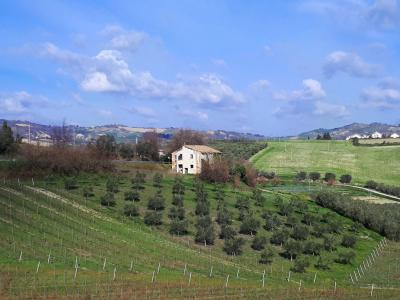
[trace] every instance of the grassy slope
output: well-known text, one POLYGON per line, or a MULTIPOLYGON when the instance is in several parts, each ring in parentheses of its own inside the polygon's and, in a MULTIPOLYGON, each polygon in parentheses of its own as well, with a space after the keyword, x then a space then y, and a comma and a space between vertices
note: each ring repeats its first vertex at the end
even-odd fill
MULTIPOLYGON (((49 185, 35 183, 66 198, 67 203, 33 192, 27 188, 20 189, 17 194, 0 189, 0 245, 1 283, 9 283, 1 289, 18 293, 22 291, 43 294, 41 286, 47 286, 48 292, 59 292, 66 286, 67 290, 83 284, 94 293, 94 287, 99 285, 103 288, 112 282, 113 273, 116 268, 116 283, 133 282, 140 288, 150 283, 153 272, 161 262, 161 271, 156 280, 174 287, 185 285, 187 288, 189 271, 193 273, 193 284, 205 287, 223 287, 228 273, 231 277, 229 286, 251 288, 260 287, 261 272, 267 268, 267 286, 289 286, 285 280, 292 263, 280 256, 276 257, 271 267, 257 264, 260 254, 250 248, 250 237, 244 236, 247 240, 243 256, 229 257, 222 252, 222 241, 218 240, 213 248, 193 244, 193 237, 181 238, 171 237, 167 232, 169 226, 165 225, 157 230, 145 226, 140 219, 130 220, 122 216, 123 200, 123 191, 128 190, 130 185, 127 179, 121 180, 121 192, 117 194, 117 206, 111 209, 100 207, 98 197, 105 192, 105 178, 100 176, 92 177, 79 177, 80 186, 91 185, 95 187, 95 196, 87 201, 81 196, 81 189, 70 192, 61 189, 62 182, 56 181, 49 185), (76 258, 80 266, 76 280, 74 280, 74 267, 76 258), (212 279, 206 279, 212 265, 214 275, 212 279), (188 267, 187 275, 182 276, 185 263, 188 267), (41 264, 39 273, 35 272, 39 260, 41 264), (102 267, 106 257, 107 263, 104 272, 102 267), (51 264, 46 264, 50 252, 51 264), (235 278, 239 267, 241 276, 235 278), (22 251, 22 262, 17 261, 22 251), (133 261, 133 272, 128 271, 133 261)), ((333 264, 331 272, 318 272, 319 287, 331 286, 334 280, 345 286, 348 282, 347 274, 355 267, 333 264)), ((380 238, 376 233, 363 229, 356 247, 357 255, 355 266, 370 252, 380 238)), ((306 274, 292 274, 293 284, 301 279, 305 286, 310 285, 316 271, 312 265, 306 274)), ((194 220, 193 212, 195 204, 193 192, 188 191, 185 196, 185 205, 187 209, 192 231, 194 220)), ((168 177, 164 179, 164 192, 168 205, 164 214, 165 222, 169 222, 166 216, 171 200, 172 177, 168 177)), ((155 192, 149 177, 139 205, 143 216, 148 196, 155 192)), ((233 207, 236 197, 236 192, 226 187, 226 199, 232 211, 237 212, 233 207)), ((327 212, 309 201, 309 209, 320 213, 327 212)), ((274 210, 273 197, 268 193, 267 208, 274 210)), ((346 228, 351 224, 350 220, 337 215, 346 228)), ((186 176, 185 182, 189 190, 192 178, 186 176)), ((326 257, 334 258, 337 254, 324 253, 326 257)), ((216 202, 212 200, 213 213, 215 217, 216 202)), ((213 186, 208 186, 211 200, 213 186)), ((239 222, 235 221, 235 226, 239 227, 239 222)))
POLYGON ((296 171, 318 171, 322 173, 329 171, 335 173, 339 176, 348 173, 352 175, 355 183, 363 183, 369 179, 373 179, 379 182, 396 185, 400 182, 400 146, 374 147, 355 147, 350 142, 342 141, 305 141, 286 141, 278 142, 274 141, 268 143, 268 148, 254 155, 251 159, 256 168, 263 170, 275 171, 281 176, 293 175, 296 171))

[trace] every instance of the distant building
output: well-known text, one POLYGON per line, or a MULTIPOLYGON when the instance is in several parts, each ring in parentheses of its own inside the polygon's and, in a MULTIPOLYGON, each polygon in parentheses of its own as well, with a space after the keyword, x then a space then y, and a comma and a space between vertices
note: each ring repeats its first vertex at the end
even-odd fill
POLYGON ((400 138, 400 135, 396 133, 394 133, 389 136, 392 138, 396 138, 394 139, 400 138))
POLYGON ((371 138, 375 139, 379 139, 382 138, 382 134, 376 131, 377 132, 375 132, 371 134, 371 138))
POLYGON ((200 174, 203 161, 212 161, 216 155, 222 154, 217 150, 207 146, 203 145, 185 145, 172 153, 172 170, 178 173, 189 174, 200 174))
POLYGON ((346 140, 350 140, 354 138, 362 139, 362 136, 358 134, 354 134, 352 135, 347 137, 346 140))

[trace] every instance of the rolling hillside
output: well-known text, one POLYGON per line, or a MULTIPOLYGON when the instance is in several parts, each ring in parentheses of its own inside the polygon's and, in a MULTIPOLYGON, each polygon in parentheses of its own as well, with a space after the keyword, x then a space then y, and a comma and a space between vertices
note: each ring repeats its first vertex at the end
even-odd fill
POLYGON ((350 142, 340 141, 313 141, 311 140, 299 141, 292 140, 279 142, 273 141, 268 143, 268 147, 255 155, 251 159, 256 168, 262 170, 275 171, 279 176, 292 175, 299 171, 317 171, 323 173, 328 172, 332 172, 339 176, 343 174, 352 174, 355 183, 364 183, 368 180, 372 179, 379 182, 396 185, 400 184, 400 146, 372 147, 355 147, 350 142))
MULTIPOLYGON (((136 204, 141 216, 132 218, 123 216, 124 192, 131 190, 129 177, 120 177, 120 190, 116 195, 117 206, 111 208, 101 207, 99 197, 105 193, 106 176, 83 176, 78 178, 78 188, 66 191, 62 179, 52 179, 19 185, 14 181, 0 184, 0 283, 0 298, 7 298, 13 296, 25 298, 57 298, 61 296, 70 298, 147 299, 205 298, 209 299, 222 297, 235 298, 253 298, 268 295, 276 298, 307 299, 323 297, 336 299, 336 294, 360 297, 368 295, 369 290, 353 288, 350 283, 348 274, 366 258, 382 239, 380 235, 362 227, 357 236, 355 263, 348 265, 333 263, 328 271, 318 270, 313 266, 318 257, 308 256, 312 263, 305 273, 289 272, 294 263, 280 255, 275 256, 271 265, 258 264, 260 252, 250 249, 252 235, 242 235, 246 243, 241 256, 226 255, 222 250, 222 241, 217 238, 214 246, 197 245, 193 241, 195 203, 192 177, 186 177, 184 183, 186 187, 185 206, 190 223, 189 235, 182 237, 169 235, 167 209, 171 207, 171 191, 174 180, 170 175, 163 178, 162 191, 168 202, 163 218, 164 224, 154 228, 144 225, 142 216, 146 210, 147 198, 155 192, 149 173, 141 195, 141 201, 136 204), (83 188, 92 185, 94 196, 86 198, 82 196, 83 188)), ((225 190, 227 206, 236 213, 232 226, 238 226, 235 204, 237 195, 249 193, 235 191, 226 185, 225 190)), ((341 234, 349 232, 353 221, 334 213, 331 217, 343 227, 341 234)), ((316 216, 330 211, 307 200, 307 211, 316 216)), ((215 219, 217 202, 213 199, 215 186, 207 185, 206 189, 210 197, 212 216, 215 219)), ((265 207, 271 212, 276 212, 275 194, 268 193, 265 207)), ((338 252, 323 251, 324 257, 333 261, 338 252)), ((394 296, 397 291, 381 290, 379 295, 394 296)), ((261 219, 262 209, 252 206, 252 210, 261 219)), ((282 252, 281 246, 273 246, 277 252, 282 252)), ((301 219, 302 213, 294 212, 294 216, 301 219)), ((290 195, 280 195, 285 202, 290 195)), ((259 229, 265 234, 270 235, 265 229, 259 229)), ((397 247, 398 243, 392 243, 390 247, 397 247)), ((339 251, 347 250, 338 245, 339 251)), ((284 221, 287 217, 277 216, 284 221)))

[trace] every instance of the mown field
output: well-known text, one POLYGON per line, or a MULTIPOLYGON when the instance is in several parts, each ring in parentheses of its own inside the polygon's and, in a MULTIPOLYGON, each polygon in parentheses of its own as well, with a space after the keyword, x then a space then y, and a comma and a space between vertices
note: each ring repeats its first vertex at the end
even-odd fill
POLYGON ((323 173, 328 172, 332 172, 336 174, 338 179, 342 174, 351 174, 353 177, 353 182, 363 184, 368 180, 373 180, 387 184, 398 185, 400 181, 400 146, 368 147, 353 146, 349 141, 338 141, 292 140, 290 141, 274 141, 268 142, 268 147, 253 156, 251 161, 257 169, 269 171, 275 171, 279 176, 283 177, 287 176, 292 177, 297 171, 304 171, 308 172, 315 171, 323 173))
MULTIPOLYGON (((334 262, 339 252, 348 250, 339 244, 334 251, 322 251, 321 255, 329 264, 329 271, 315 268, 319 256, 307 255, 310 265, 303 274, 290 271, 295 262, 284 256, 284 249, 278 245, 271 245, 276 253, 271 264, 259 264, 260 252, 250 248, 254 235, 239 234, 245 241, 242 255, 227 255, 223 250, 223 241, 217 237, 213 246, 196 244, 193 238, 196 220, 195 211, 196 203, 193 188, 193 177, 184 177, 185 192, 184 205, 189 223, 189 233, 183 237, 169 234, 168 212, 172 205, 172 188, 175 178, 165 172, 162 182, 162 193, 166 200, 166 206, 163 212, 163 224, 155 227, 145 226, 143 219, 149 197, 155 194, 157 188, 153 184, 154 171, 148 171, 139 202, 135 203, 141 214, 137 217, 127 217, 122 213, 125 205, 124 192, 132 190, 131 178, 133 174, 128 166, 122 173, 118 173, 119 191, 115 195, 116 207, 105 207, 100 205, 100 198, 106 191, 106 182, 110 176, 90 175, 77 177, 78 188, 70 190, 64 190, 64 179, 58 178, 32 182, 2 181, 0 185, 0 298, 13 298, 48 299, 61 297, 80 298, 137 299, 216 298, 220 297, 239 298, 273 297, 279 299, 341 298, 345 297, 357 299, 368 296, 370 291, 357 284, 353 285, 349 276, 366 259, 383 239, 379 234, 363 228, 354 233, 351 229, 354 222, 335 213, 331 213, 330 219, 341 227, 339 232, 331 234, 339 241, 344 234, 356 234, 357 240, 354 250, 357 254, 352 264, 341 264, 334 262), (84 187, 93 187, 93 197, 82 197, 84 187)), ((261 224, 257 234, 271 238, 273 231, 264 229, 265 221, 262 215, 265 210, 275 215, 282 221, 280 227, 292 230, 287 217, 278 213, 277 198, 288 204, 292 197, 290 193, 285 194, 265 192, 266 202, 261 208, 250 201, 250 209, 261 224)), ((244 187, 238 191, 226 185, 218 188, 224 191, 226 205, 233 214, 233 229, 240 230, 239 212, 235 205, 239 196, 251 196, 251 191, 244 187)), ((331 211, 314 204, 303 192, 296 199, 307 205, 302 208, 317 218, 313 227, 324 226, 324 220, 320 217, 331 211)), ((217 212, 216 189, 215 185, 207 184, 205 188, 209 198, 214 229, 218 236, 219 228, 215 221, 217 212)), ((379 298, 395 298, 399 295, 396 289, 376 289, 373 294, 379 298)), ((396 279, 400 274, 392 269, 385 282, 386 286, 400 288, 396 279)), ((304 216, 304 211, 294 210, 291 216, 300 221, 304 216)), ((364 273, 375 279, 375 269, 371 267, 364 273)), ((389 242, 390 247, 397 249, 397 243, 389 242)), ((310 235, 308 240, 319 241, 314 236, 310 235)), ((385 259, 382 251, 381 260, 385 259)))

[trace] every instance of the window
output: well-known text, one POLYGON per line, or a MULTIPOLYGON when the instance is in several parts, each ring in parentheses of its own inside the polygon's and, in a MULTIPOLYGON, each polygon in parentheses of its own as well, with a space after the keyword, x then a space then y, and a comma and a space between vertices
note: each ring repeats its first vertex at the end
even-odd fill
POLYGON ((190 154, 190 158, 193 159, 193 154, 190 154))
POLYGON ((178 160, 182 160, 183 159, 183 155, 181 154, 178 155, 178 160))
POLYGON ((192 170, 194 166, 192 165, 190 165, 190 167, 192 170))

